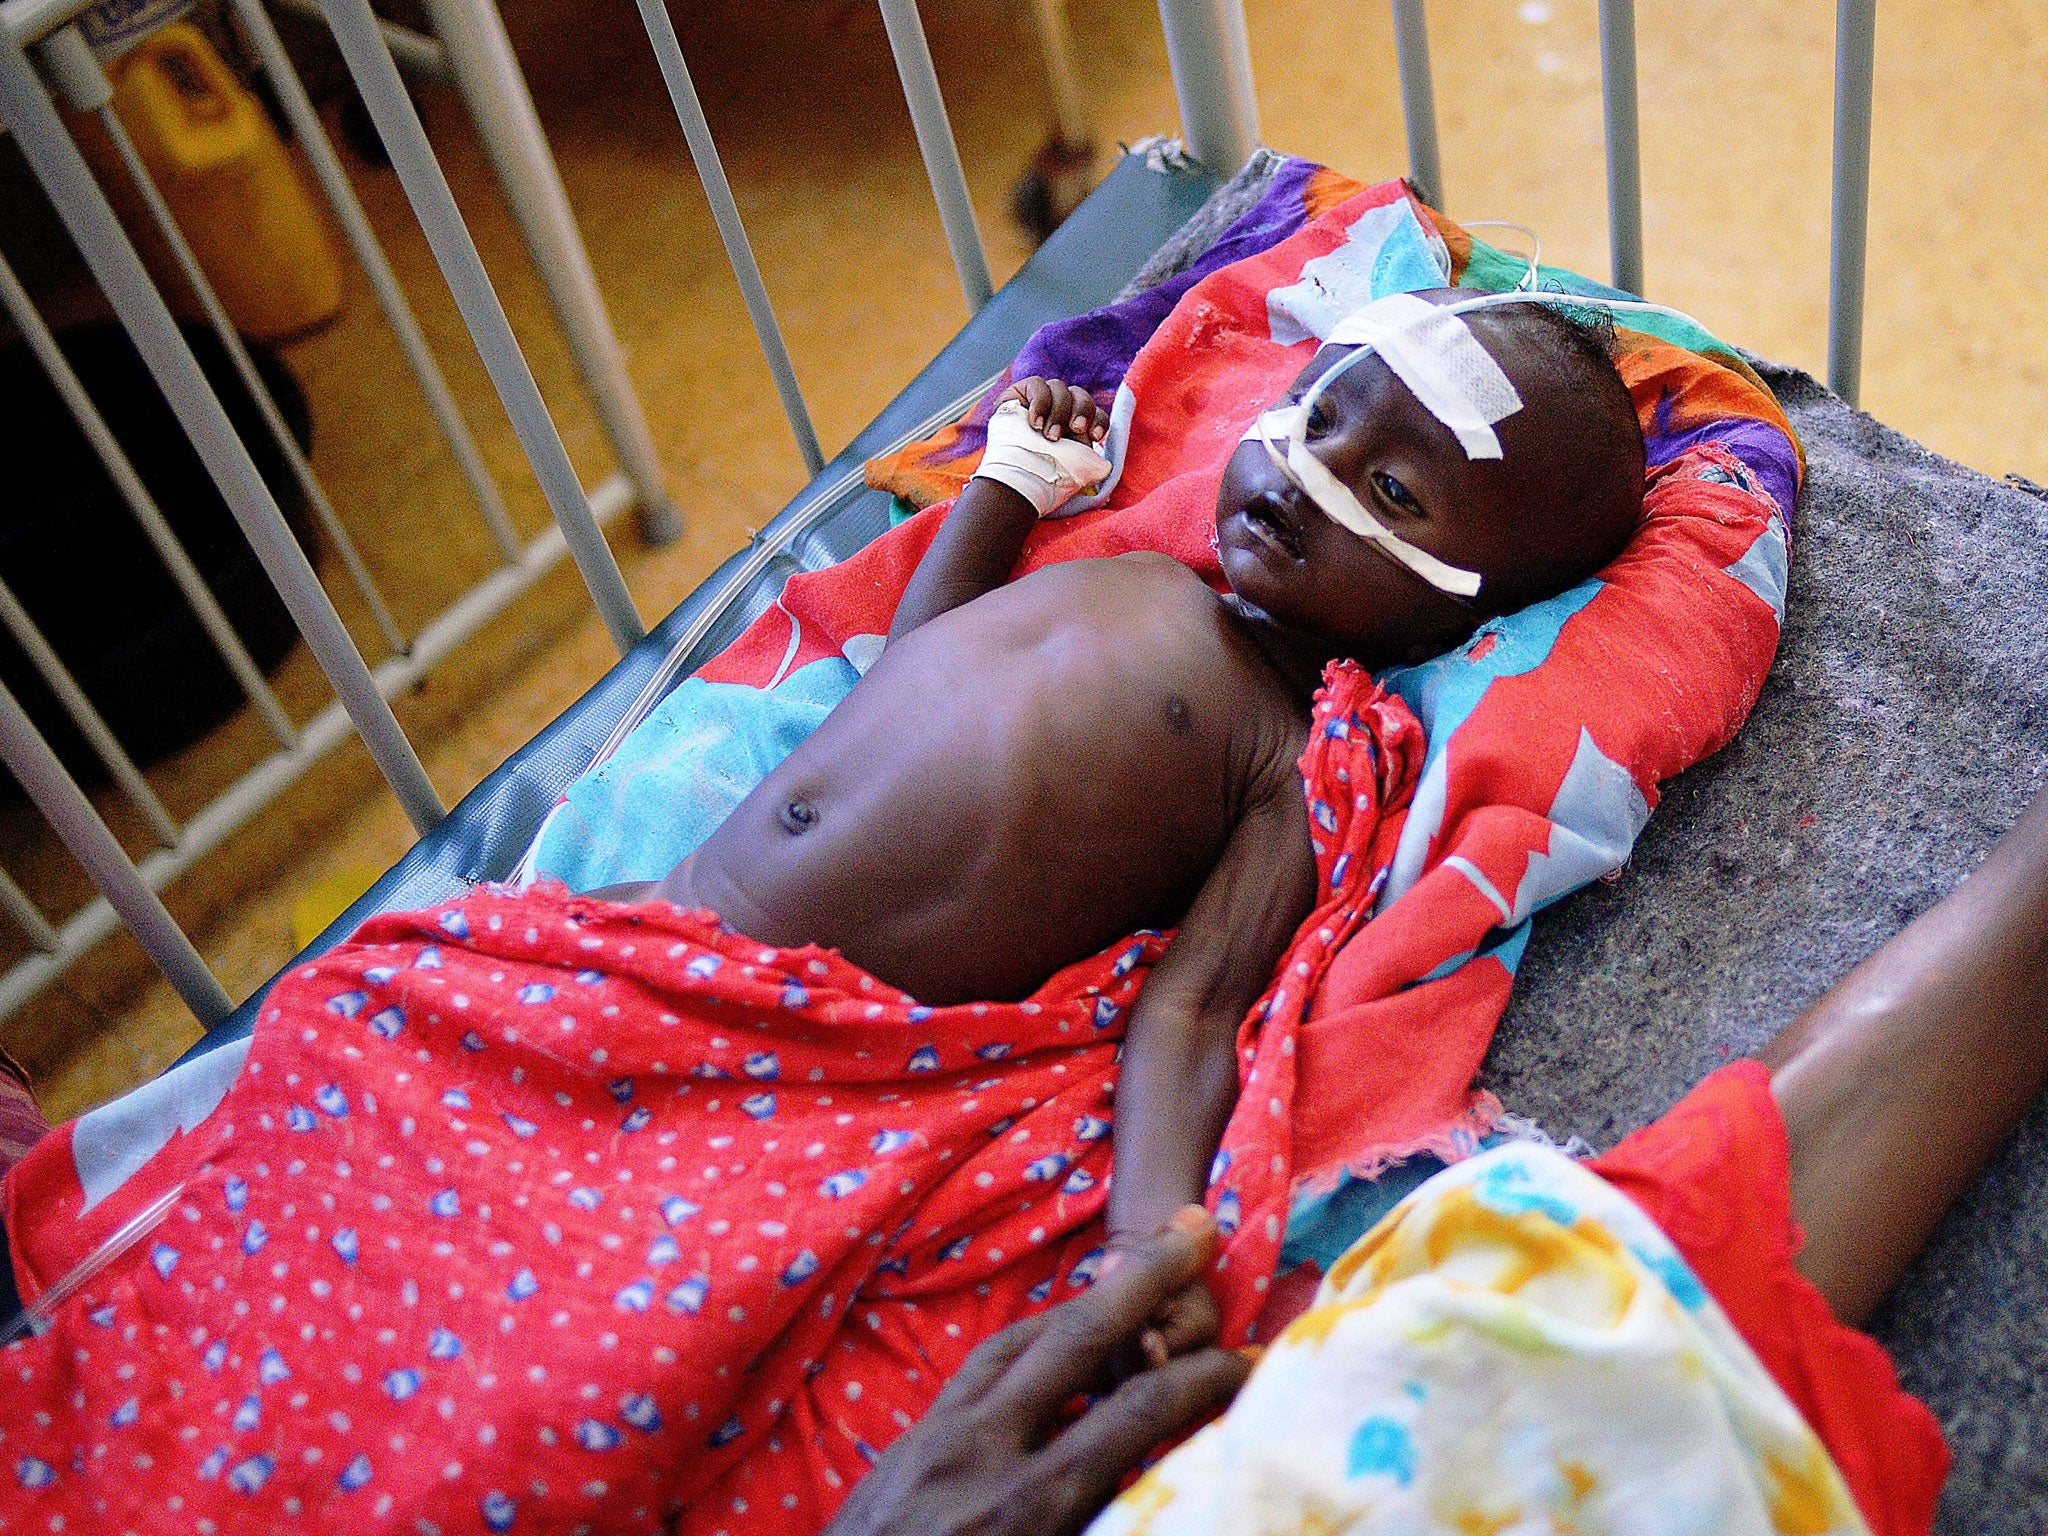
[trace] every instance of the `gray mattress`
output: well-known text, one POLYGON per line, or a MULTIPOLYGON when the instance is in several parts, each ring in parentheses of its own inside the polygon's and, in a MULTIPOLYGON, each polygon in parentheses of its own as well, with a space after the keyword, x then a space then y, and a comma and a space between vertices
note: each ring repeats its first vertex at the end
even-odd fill
MULTIPOLYGON (((1621 879, 1588 888, 1538 917, 1517 992, 1481 1075, 1511 1108, 1603 1148, 1659 1114, 1730 1056, 1753 1051, 1861 958, 1960 883, 2041 784, 2048 741, 2048 500, 2036 489, 1991 480, 1943 459, 1858 412, 1796 370, 1758 364, 1803 436, 1811 469, 1796 520, 1789 607, 1780 653, 1750 720, 1731 747, 1672 782, 1621 879)), ((1957 1205, 1874 1323, 1909 1388, 1933 1406, 1956 1454, 1938 1529, 1947 1532, 2048 1532, 2048 1101, 2037 1103, 1975 1188, 1957 1205)))

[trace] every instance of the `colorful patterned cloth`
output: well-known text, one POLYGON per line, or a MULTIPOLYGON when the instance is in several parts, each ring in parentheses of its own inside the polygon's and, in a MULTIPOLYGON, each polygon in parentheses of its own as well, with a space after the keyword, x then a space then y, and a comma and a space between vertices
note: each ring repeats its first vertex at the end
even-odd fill
POLYGON ((35 1099, 27 1073, 6 1051, 0 1049, 0 1175, 13 1166, 50 1128, 35 1099))
MULTIPOLYGON (((703 920, 541 892, 374 920, 352 943, 279 983, 238 1080, 182 1106, 159 1148, 82 1151, 77 1126, 44 1139, 7 1182, 7 1219, 24 1294, 36 1296, 135 1216, 168 1199, 162 1224, 58 1307, 54 1331, 0 1358, 15 1373, 0 1421, 1 1529, 210 1521, 218 1531, 402 1515, 453 1529, 649 1529, 680 1504, 685 1530, 813 1532, 867 1459, 923 1408, 970 1344, 1087 1276, 1099 1218, 1116 1022, 1159 942, 1149 937, 1061 972, 1027 1005, 926 1011, 827 954, 767 953, 703 920)), ((1629 333, 1622 362, 1651 438, 1652 482, 1635 542, 1598 580, 1484 629, 1456 654, 1385 680, 1405 705, 1340 667, 1320 703, 1303 764, 1327 896, 1241 1035, 1243 1086, 1211 1195, 1231 1238, 1218 1279, 1229 1338, 1252 1335, 1293 1198, 1425 1148, 1460 1156, 1499 1122, 1500 1106, 1470 1087, 1537 907, 1623 861, 1662 780, 1721 745, 1747 713, 1775 647, 1798 455, 1769 395, 1725 348, 1629 333)), ((1296 166, 1183 285, 1041 333, 1021 367, 1092 383, 1089 355, 1129 398, 1120 478, 1104 507, 1034 532, 1021 565, 1155 548, 1218 581, 1210 536, 1221 464, 1251 418, 1299 369, 1332 305, 1412 268, 1410 224, 1470 282, 1511 280, 1510 266, 1388 185, 1366 189, 1296 166)), ((793 578, 779 603, 703 674, 707 682, 769 688, 821 659, 864 664, 943 512, 931 510, 832 570, 793 578)))
POLYGON ((1792 1212, 1790 1140, 1763 1064, 1742 1059, 1713 1072, 1660 1118, 1585 1165, 1652 1219, 1829 1451, 1868 1525, 1880 1536, 1928 1536, 1950 1461, 1940 1427, 1928 1407, 1903 1390, 1891 1360, 1873 1338, 1836 1320, 1820 1292, 1794 1266, 1804 1239, 1792 1212))
MULTIPOLYGON (((1027 1002, 927 1008, 826 950, 774 950, 663 903, 621 907, 546 887, 373 919, 353 940, 279 981, 226 1097, 95 1201, 80 1195, 70 1127, 33 1150, 6 1186, 17 1268, 33 1300, 147 1211, 160 1223, 56 1306, 51 1331, 0 1352, 0 1530, 199 1528, 221 1533, 392 1520, 407 1529, 816 1532, 871 1459, 924 1410, 975 1342, 1085 1283, 1097 1264, 1124 1014, 1165 941, 1145 933, 1059 972, 1027 1002)), ((1414 784, 1423 746, 1411 716, 1354 666, 1340 664, 1319 696, 1304 758, 1323 896, 1241 1036, 1245 1088, 1218 1155, 1211 1196, 1228 1237, 1216 1272, 1229 1330, 1243 1338, 1264 1301, 1288 1203, 1297 1034, 1317 983, 1368 910, 1388 812, 1414 784)))
POLYGON ((1092 1525, 1089 1536, 1247 1536, 1256 1532, 1439 1533, 1567 1532, 1590 1536, 1844 1536, 1868 1531, 1828 1453, 1655 1223, 1610 1184, 1553 1150, 1520 1142, 1483 1153, 1432 1177, 1333 1265, 1313 1304, 1270 1348, 1230 1410, 1151 1470, 1092 1525))
MULTIPOLYGON (((1292 1119, 1295 1165, 1305 1199, 1425 1150, 1456 1159, 1501 1123, 1502 1106, 1471 1083, 1504 1008, 1535 910, 1623 864, 1665 781, 1726 743, 1746 716, 1775 652, 1801 461, 1783 412, 1740 357, 1696 328, 1656 317, 1621 333, 1619 366, 1640 410, 1651 470, 1642 526, 1628 550, 1599 576, 1552 600, 1486 624, 1457 652, 1382 679, 1420 718, 1429 744, 1423 777, 1377 882, 1376 914, 1339 955, 1302 1031, 1302 1091, 1292 1119)), ((1188 274, 1108 309, 1042 328, 1009 373, 1058 375, 1114 400, 1119 475, 1100 509, 1042 524, 1026 542, 1018 574, 1061 560, 1147 549, 1168 553, 1221 587, 1213 544, 1215 500, 1223 466, 1255 414, 1285 389, 1338 316, 1368 299, 1439 278, 1438 259, 1466 286, 1509 288, 1526 269, 1416 202, 1399 181, 1368 188, 1297 160, 1188 274)), ((938 504, 832 569, 793 576, 777 604, 699 675, 769 689, 821 661, 843 658, 857 670, 878 651, 897 601, 946 509, 938 504)), ((872 481, 914 501, 953 494, 972 472, 999 385, 963 423, 870 467, 872 481)), ((1544 268, 1544 282, 1569 292, 1610 292, 1568 273, 1544 268)))
MULTIPOLYGON (((1647 1422, 1666 1435, 1686 1412, 1720 1412, 1700 1391, 1739 1388, 1724 1429, 1762 1413, 1764 1432, 1739 1441, 1753 1492, 1758 1448, 1777 1442, 1780 1469, 1765 1460, 1760 1492, 1792 1529, 1830 1530, 1843 1520, 1802 1430, 1788 1441, 1781 1402, 1756 1388, 1758 1364, 1825 1450, 1864 1523, 1879 1536, 1929 1536, 1949 1460, 1935 1416, 1906 1392, 1879 1344, 1834 1319, 1824 1299, 1793 1265, 1802 1237, 1791 1211, 1789 1140, 1763 1065, 1740 1060, 1711 1074, 1660 1119, 1564 1176, 1552 1154, 1522 1146, 1487 1155, 1514 1160, 1505 1180, 1464 1164, 1453 1181, 1421 1188, 1459 1191, 1463 1221, 1405 1206, 1353 1250, 1303 1308, 1334 1297, 1292 1340, 1331 1347, 1365 1287, 1386 1296, 1418 1279, 1405 1301, 1426 1309, 1449 1297, 1449 1318, 1491 1347, 1533 1302, 1542 1310, 1526 1332, 1510 1332, 1495 1396, 1484 1404, 1498 1431, 1477 1436, 1477 1452, 1512 1451, 1520 1458, 1508 1481, 1462 1488, 1407 1529, 1634 1531, 1633 1491, 1610 1478, 1604 1499, 1577 1473, 1633 1454, 1629 1436, 1647 1422), (1531 1453, 1559 1436, 1563 1418, 1547 1416, 1531 1391, 1569 1365, 1598 1386, 1599 1357, 1569 1363, 1555 1347, 1558 1336, 1627 1358, 1645 1335, 1571 1327, 1572 1309, 1616 1282, 1639 1284, 1643 1268, 1685 1316, 1671 1336, 1685 1350, 1696 1327, 1721 1360, 1715 1372, 1686 1380, 1669 1403, 1625 1383, 1614 1390, 1612 1423, 1595 1414, 1569 1452, 1576 1474, 1531 1453), (1504 1422, 1511 1407, 1538 1417, 1534 1427, 1504 1422), (1444 1241, 1418 1258, 1417 1242, 1438 1234, 1444 1241), (1559 1274, 1586 1282, 1557 1296, 1559 1274), (1523 1182, 1521 1163, 1547 1171, 1523 1182), (1742 1349, 1728 1349, 1731 1324, 1742 1349), (1580 1223, 1557 1221, 1578 1208, 1580 1223)), ((1426 1404, 1404 1389, 1384 1416, 1357 1407, 1387 1382, 1338 1380, 1347 1373, 1373 1375, 1373 1359, 1338 1357, 1334 1377, 1309 1383, 1309 1393, 1340 1387, 1338 1404, 1272 1403, 1273 1393, 1242 1399, 1223 1429, 1224 1448, 1241 1438, 1251 1464, 1270 1454, 1273 1429, 1257 1417, 1282 1410, 1287 1426, 1350 1424, 1337 1484, 1366 1481, 1338 1499, 1399 1505, 1418 1484, 1415 1433, 1426 1404), (1368 1480, 1394 1474, 1392 1489, 1368 1480)), ((1212 1481, 1214 1445, 1187 1453, 1197 1499, 1175 1507, 1155 1488, 1105 1516, 1102 1529, 1241 1519, 1269 1490, 1284 1507, 1317 1485, 1289 1462, 1264 1486, 1234 1471, 1228 1490, 1212 1481), (1205 1499, 1232 1501, 1227 1514, 1205 1499)), ((1672 1436, 1673 1465, 1694 1468, 1728 1439, 1695 1418, 1692 1438, 1672 1436)), ((1343 1523, 1322 1513, 1282 1509, 1272 1527, 1327 1530, 1343 1523)), ((1427 1426, 1439 1447, 1472 1432, 1453 1412, 1427 1426)), ((1669 1494, 1666 1466, 1652 1465, 1645 1487, 1669 1494)), ((1403 1342, 1426 1350, 1452 1335, 1427 1332, 1403 1342)), ((1730 1528, 1718 1506, 1694 1528, 1730 1528)), ((1654 1530, 1667 1509, 1651 1508, 1642 1528, 1654 1530)), ((1165 1487, 1183 1482, 1169 1462, 1165 1487)), ((1294 1372, 1320 1373, 1295 1356, 1294 1372)))

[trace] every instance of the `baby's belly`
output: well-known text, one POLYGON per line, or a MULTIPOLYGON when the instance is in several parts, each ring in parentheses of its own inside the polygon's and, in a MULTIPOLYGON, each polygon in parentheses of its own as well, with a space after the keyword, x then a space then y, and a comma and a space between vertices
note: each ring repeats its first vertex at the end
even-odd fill
POLYGON ((822 943, 926 1003, 1013 999, 1028 995, 1057 970, 1140 928, 1177 924, 1220 852, 1228 829, 1220 763, 1165 722, 1116 717, 1119 700, 1078 697, 1070 679, 1047 679, 1054 697, 1013 673, 996 689, 985 676, 959 691, 922 671, 896 682, 873 676, 745 801, 680 873, 688 896, 765 943, 822 943))

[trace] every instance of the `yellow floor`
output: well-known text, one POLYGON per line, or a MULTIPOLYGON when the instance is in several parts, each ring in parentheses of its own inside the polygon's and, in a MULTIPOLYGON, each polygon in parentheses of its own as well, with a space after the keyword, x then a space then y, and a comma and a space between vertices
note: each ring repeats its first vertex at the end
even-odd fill
MULTIPOLYGON (((2018 0, 1955 8, 1890 0, 1880 19, 1865 406, 1964 463, 2048 480, 2048 444, 2031 428, 2048 406, 2048 326, 2008 232, 2047 227, 2048 12, 2018 0)), ((965 319, 874 7, 861 0, 695 1, 677 20, 829 454, 845 442, 965 319)), ((664 550, 614 538, 643 615, 663 614, 802 484, 802 473, 631 8, 511 3, 509 18, 690 533, 664 550)), ((1697 0, 1640 8, 1648 289, 1762 353, 1818 370, 1824 356, 1832 5, 1697 0)), ((1595 0, 1438 0, 1431 10, 1449 212, 1535 225, 1549 259, 1604 277, 1607 269, 1595 0)), ((314 406, 317 468, 409 628, 432 614, 485 568, 481 529, 359 278, 340 322, 287 353, 314 406)), ((294 897, 336 873, 387 866, 411 840, 403 818, 352 745, 176 889, 170 902, 235 996, 244 995, 290 956, 294 897)), ((569 574, 560 574, 399 706, 445 799, 457 798, 598 676, 612 653, 569 574)), ((1406 168, 1386 4, 1247 0, 1265 142, 1371 177, 1406 168)), ((161 1070, 197 1030, 122 938, 0 1029, 0 1037, 35 1068, 46 1109, 65 1117, 161 1070)), ((999 281, 1027 254, 1004 200, 1042 134, 1046 108, 1025 6, 995 0, 929 0, 923 9, 999 281)), ((586 480, 608 471, 608 457, 510 223, 452 100, 428 94, 429 123, 530 358, 586 480)), ((355 167, 357 183, 526 533, 546 514, 390 174, 355 167)), ((1073 6, 1083 80, 1104 145, 1174 127, 1176 114, 1154 6, 1073 6)), ((258 731, 243 719, 153 774, 174 811, 187 813, 261 753, 258 731)), ((24 814, 0 814, 0 852, 55 912, 70 910, 86 888, 24 814)), ((303 653, 287 664, 279 689, 302 719, 325 700, 303 653)))

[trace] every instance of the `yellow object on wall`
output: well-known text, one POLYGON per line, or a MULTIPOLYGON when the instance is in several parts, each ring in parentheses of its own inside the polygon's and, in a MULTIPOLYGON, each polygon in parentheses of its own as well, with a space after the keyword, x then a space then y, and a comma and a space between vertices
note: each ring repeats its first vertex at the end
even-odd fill
POLYGON ((180 22, 165 26, 124 55, 114 68, 114 106, 232 321, 244 333, 266 342, 304 331, 333 317, 342 302, 341 276, 337 255, 323 218, 262 107, 194 26, 180 22))

